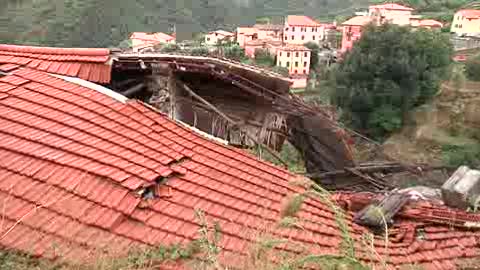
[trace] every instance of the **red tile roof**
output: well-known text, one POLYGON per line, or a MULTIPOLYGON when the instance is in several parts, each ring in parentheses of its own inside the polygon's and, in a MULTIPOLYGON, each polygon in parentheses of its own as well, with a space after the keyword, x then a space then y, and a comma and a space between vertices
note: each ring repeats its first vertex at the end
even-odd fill
POLYGON ((432 19, 427 19, 423 20, 420 20, 419 26, 424 27, 443 27, 443 23, 440 22, 432 19))
POLYGON ((369 6, 369 9, 378 9, 395 10, 412 11, 415 9, 406 6, 394 3, 389 3, 387 4, 375 5, 369 6))
POLYGON ((290 15, 287 17, 287 21, 288 25, 293 26, 304 26, 317 27, 321 26, 321 24, 307 16, 301 15, 290 15))
POLYGON ((58 74, 67 76, 76 77, 98 83, 106 83, 110 82, 111 76, 111 67, 108 63, 110 56, 110 51, 106 49, 70 48, 39 47, 10 45, 0 44, 0 65, 10 64, 22 66, 43 71, 50 73, 58 74))
MULTIPOLYGON (((298 177, 282 169, 261 161, 241 150, 214 142, 170 120, 147 105, 137 101, 122 101, 100 92, 32 69, 7 67, 11 74, 0 78, 0 207, 2 211, 2 226, 0 230, 0 246, 50 258, 62 257, 67 260, 83 262, 93 260, 95 252, 117 255, 125 254, 129 249, 172 244, 184 244, 198 236, 199 223, 194 214, 196 209, 202 209, 209 220, 218 220, 222 233, 220 262, 240 267, 255 236, 267 228, 273 237, 287 238, 308 248, 310 254, 340 254, 342 247, 342 234, 336 221, 336 215, 329 205, 317 199, 306 198, 298 214, 298 229, 290 227, 279 227, 280 213, 289 197, 305 190, 298 182, 298 177), (148 186, 158 195, 152 199, 141 199, 137 193, 148 186)), ((412 203, 400 212, 400 217, 390 229, 388 247, 385 247, 384 236, 375 237, 371 243, 364 244, 368 230, 352 222, 353 212, 347 212, 346 221, 355 244, 355 255, 364 262, 376 265, 386 264, 393 267, 407 264, 423 266, 427 269, 455 269, 456 259, 477 257, 480 232, 465 228, 465 221, 480 222, 480 215, 467 213, 425 203, 412 203)), ((355 194, 338 194, 332 198, 347 208, 364 203, 366 197, 355 194)), ((278 249, 292 252, 299 251, 288 245, 280 245, 278 249)))
POLYGON ((341 24, 343 25, 358 26, 362 26, 371 22, 372 20, 372 18, 368 16, 356 16, 348 20, 341 24))
POLYGON ((165 42, 176 39, 172 36, 164 33, 163 32, 151 33, 138 32, 134 32, 130 37, 130 39, 136 39, 144 41, 161 42, 165 42))
POLYGON ((467 10, 460 10, 455 13, 464 16, 468 19, 476 19, 480 18, 480 10, 474 10, 471 9, 467 10))

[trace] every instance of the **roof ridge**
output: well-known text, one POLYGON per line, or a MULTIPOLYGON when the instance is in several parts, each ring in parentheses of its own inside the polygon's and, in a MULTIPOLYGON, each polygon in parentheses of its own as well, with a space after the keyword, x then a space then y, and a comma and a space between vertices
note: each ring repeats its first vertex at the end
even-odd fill
POLYGON ((18 45, 0 44, 0 51, 15 52, 19 53, 38 54, 61 55, 91 56, 110 56, 110 50, 105 48, 72 48, 52 47, 30 46, 18 45))

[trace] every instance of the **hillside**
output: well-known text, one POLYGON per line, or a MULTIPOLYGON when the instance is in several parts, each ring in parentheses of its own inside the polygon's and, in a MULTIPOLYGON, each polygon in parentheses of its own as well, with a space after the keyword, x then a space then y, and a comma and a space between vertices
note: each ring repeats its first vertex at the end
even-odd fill
POLYGON ((365 7, 369 0, 315 0, 311 1, 301 0, 140 0, 136 1, 126 0, 65 0, 61 1, 39 0, 5 0, 0 2, 0 43, 26 43, 47 45, 83 47, 97 47, 114 46, 127 37, 132 31, 160 31, 169 32, 176 25, 180 38, 190 38, 192 33, 220 28, 233 30, 237 25, 252 25, 257 17, 275 17, 280 18, 288 14, 304 14, 314 17, 331 17, 341 14, 350 14, 358 7, 365 7))

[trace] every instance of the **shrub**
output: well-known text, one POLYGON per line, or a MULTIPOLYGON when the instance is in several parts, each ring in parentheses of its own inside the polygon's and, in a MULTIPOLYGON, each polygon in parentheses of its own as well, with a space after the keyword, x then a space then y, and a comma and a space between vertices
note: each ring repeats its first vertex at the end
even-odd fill
POLYGON ((447 166, 458 167, 464 165, 474 168, 480 168, 480 145, 444 145, 442 148, 442 157, 443 161, 447 166))
POLYGON ((466 75, 469 80, 478 81, 480 81, 480 61, 478 58, 474 58, 467 61, 465 68, 466 75))

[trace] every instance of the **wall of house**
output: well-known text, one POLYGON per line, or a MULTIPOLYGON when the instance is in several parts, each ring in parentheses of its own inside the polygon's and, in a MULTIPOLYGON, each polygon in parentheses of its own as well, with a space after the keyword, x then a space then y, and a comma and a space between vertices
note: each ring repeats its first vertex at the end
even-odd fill
POLYGON ((302 45, 307 42, 314 42, 318 43, 324 39, 324 27, 311 27, 295 26, 291 26, 286 23, 285 25, 283 38, 285 43, 292 44, 302 45))
POLYGON ((370 8, 369 11, 369 16, 375 16, 377 11, 378 12, 380 16, 384 16, 384 19, 389 22, 393 24, 402 25, 409 25, 410 23, 410 19, 412 16, 412 11, 398 10, 383 9, 377 10, 379 9, 370 8))
POLYGON ((306 88, 307 86, 308 81, 308 77, 306 76, 303 77, 291 78, 292 83, 293 83, 291 87, 293 89, 306 88))
POLYGON ((480 33, 480 19, 468 19, 459 12, 454 15, 454 19, 451 26, 451 32, 454 33, 461 35, 464 34, 473 34, 480 33))
POLYGON ((292 75, 297 74, 308 74, 310 67, 310 51, 299 50, 293 51, 295 50, 283 50, 279 49, 277 52, 277 66, 285 67, 289 69, 289 73, 292 75))
POLYGON ((218 33, 210 33, 205 36, 205 44, 210 45, 215 45, 221 40, 229 40, 230 38, 229 36, 225 36, 218 33))
POLYGON ((361 33, 362 27, 360 26, 351 26, 345 25, 344 27, 343 25, 342 36, 342 41, 341 52, 343 53, 349 50, 353 47, 354 42, 361 38, 361 33))
POLYGON ((251 28, 238 28, 236 34, 236 40, 239 45, 239 46, 244 47, 246 43, 254 39, 258 39, 258 30, 251 28))
POLYGON ((246 44, 244 48, 245 50, 245 54, 247 57, 254 58, 255 56, 255 50, 258 49, 262 49, 263 47, 263 45, 250 45, 246 44))
POLYGON ((275 31, 271 30, 258 30, 258 38, 261 39, 277 40, 281 40, 281 38, 282 34, 280 30, 275 31))

